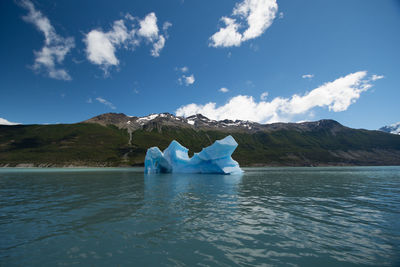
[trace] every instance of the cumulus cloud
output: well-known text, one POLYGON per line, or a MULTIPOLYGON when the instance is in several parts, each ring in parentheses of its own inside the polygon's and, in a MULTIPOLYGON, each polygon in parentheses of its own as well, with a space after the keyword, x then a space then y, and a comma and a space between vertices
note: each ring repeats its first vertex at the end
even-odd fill
POLYGON ((314 76, 314 74, 305 74, 301 76, 303 77, 301 78, 306 79, 312 79, 314 76))
POLYGON ((178 82, 180 85, 184 85, 188 86, 194 84, 195 80, 194 74, 189 75, 184 73, 187 73, 189 70, 190 69, 186 66, 182 66, 184 67, 178 68, 176 66, 175 70, 181 73, 179 79, 178 77, 178 82))
POLYGON ((11 122, 3 118, 0 118, 0 125, 19 125, 20 123, 11 122))
POLYGON ((96 100, 100 103, 105 105, 110 108, 114 110, 115 109, 117 108, 112 104, 112 103, 101 97, 97 97, 96 100))
POLYGON ((238 29, 240 25, 238 23, 237 24, 235 19, 233 19, 226 17, 222 17, 220 21, 224 21, 225 27, 220 28, 219 31, 212 35, 210 44, 208 45, 215 47, 223 47, 240 46, 240 45, 242 41, 242 34, 238 32, 238 29))
POLYGON ((50 78, 62 80, 71 80, 71 77, 65 69, 57 67, 63 63, 65 57, 71 49, 75 47, 74 38, 70 37, 64 38, 58 35, 47 17, 37 10, 31 1, 27 0, 23 0, 19 4, 28 11, 27 15, 22 18, 26 21, 33 24, 41 32, 42 32, 45 38, 45 42, 43 48, 39 51, 34 51, 35 59, 33 67, 34 71, 45 71, 50 78))
POLYGON ((219 91, 223 93, 226 93, 230 90, 224 87, 220 88, 219 91))
POLYGON ((161 34, 157 25, 157 17, 153 11, 142 19, 136 18, 129 14, 125 15, 123 19, 118 20, 113 23, 113 28, 106 32, 101 29, 96 29, 92 30, 85 35, 84 41, 86 44, 86 52, 88 60, 92 63, 98 65, 107 73, 109 67, 119 65, 119 61, 116 55, 116 50, 122 48, 132 50, 143 41, 153 46, 150 53, 153 57, 158 57, 166 42, 167 34, 167 30, 172 24, 166 21, 163 26, 163 34, 161 34))
POLYGON ((152 12, 147 15, 143 20, 139 21, 140 27, 138 31, 138 35, 139 35, 146 38, 151 41, 151 40, 155 40, 158 36, 159 28, 158 30, 157 22, 157 18, 154 12, 152 12))
POLYGON ((94 64, 100 65, 106 68, 112 65, 118 65, 119 61, 115 55, 115 49, 116 51, 115 45, 119 45, 119 43, 114 42, 110 39, 110 35, 114 32, 109 32, 105 33, 99 30, 93 30, 87 34, 85 40, 87 57, 90 62, 94 64))
POLYGON ((211 36, 209 45, 215 47, 223 47, 240 46, 242 42, 259 37, 261 35, 265 32, 268 27, 270 27, 274 19, 275 19, 278 7, 276 0, 245 0, 235 5, 230 18, 225 16, 221 18, 224 26, 211 36), (244 28, 246 29, 243 32, 238 30, 244 28))
POLYGON ((217 120, 228 119, 234 120, 238 119, 243 120, 248 120, 263 123, 269 123, 281 121, 292 121, 297 115, 306 116, 312 114, 312 109, 317 107, 328 108, 329 111, 338 112, 344 111, 360 97, 361 93, 366 91, 372 86, 371 81, 373 81, 372 77, 368 78, 366 71, 359 71, 339 78, 331 82, 328 82, 302 95, 294 95, 288 98, 277 97, 269 101, 262 100, 258 102, 251 96, 243 95, 239 95, 232 98, 225 104, 218 107, 215 102, 210 102, 204 105, 194 103, 180 107, 176 111, 176 115, 186 117, 191 115, 200 113, 209 118, 217 120))

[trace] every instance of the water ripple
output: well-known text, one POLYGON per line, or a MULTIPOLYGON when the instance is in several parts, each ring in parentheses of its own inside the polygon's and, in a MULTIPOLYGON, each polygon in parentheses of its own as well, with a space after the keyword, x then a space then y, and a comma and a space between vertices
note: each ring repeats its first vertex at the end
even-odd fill
POLYGON ((0 171, 0 265, 10 266, 33 265, 87 265, 104 266, 115 265, 216 266, 248 266, 371 265, 390 266, 399 264, 400 238, 400 167, 367 168, 248 168, 243 176, 201 175, 143 175, 141 169, 66 171, 0 171))

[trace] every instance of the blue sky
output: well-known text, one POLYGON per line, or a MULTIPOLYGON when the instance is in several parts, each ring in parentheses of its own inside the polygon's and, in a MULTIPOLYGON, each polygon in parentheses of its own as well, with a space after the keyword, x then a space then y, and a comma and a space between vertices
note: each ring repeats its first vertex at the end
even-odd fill
POLYGON ((0 1, 0 25, 3 38, 0 44, 1 61, 0 70, 0 123, 14 122, 27 124, 38 123, 75 123, 106 112, 121 112, 128 115, 143 116, 151 113, 168 112, 186 116, 198 112, 215 119, 246 119, 261 122, 315 120, 329 118, 351 127, 373 129, 399 121, 400 77, 400 1, 353 0, 321 1, 228 0, 212 1, 168 0, 130 1, 0 1))

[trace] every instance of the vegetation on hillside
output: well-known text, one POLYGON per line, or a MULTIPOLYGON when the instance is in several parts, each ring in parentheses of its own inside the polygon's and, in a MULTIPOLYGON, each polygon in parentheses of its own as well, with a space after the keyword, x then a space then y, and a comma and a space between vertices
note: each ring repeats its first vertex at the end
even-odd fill
POLYGON ((132 132, 132 140, 129 145, 129 135, 126 129, 120 129, 112 125, 105 126, 92 123, 81 123, 77 124, 35 125, 0 126, 0 166, 16 166, 22 163, 30 163, 36 166, 122 166, 143 165, 145 154, 148 147, 157 146, 164 150, 174 138, 190 150, 190 155, 196 152, 229 134, 235 138, 239 145, 233 156, 242 166, 263 165, 306 166, 315 165, 400 165, 400 136, 393 135, 377 131, 357 130, 343 127, 342 131, 333 131, 328 128, 321 128, 311 131, 299 131, 286 129, 269 132, 247 133, 243 131, 229 133, 225 131, 211 130, 197 130, 190 128, 173 127, 165 126, 148 130, 142 128, 132 132))

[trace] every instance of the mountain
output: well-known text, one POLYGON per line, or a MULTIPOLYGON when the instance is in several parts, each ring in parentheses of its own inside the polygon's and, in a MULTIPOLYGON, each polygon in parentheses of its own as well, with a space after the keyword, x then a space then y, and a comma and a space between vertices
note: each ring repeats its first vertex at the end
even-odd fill
POLYGON ((389 133, 394 134, 400 135, 400 122, 387 126, 385 126, 379 129, 381 131, 389 133))
POLYGON ((130 116, 120 113, 106 113, 81 122, 73 124, 0 126, 0 166, 125 166, 142 165, 148 147, 157 146, 164 150, 174 138, 188 149, 191 156, 196 152, 229 134, 235 138, 239 145, 232 157, 243 166, 325 166, 348 165, 400 165, 400 136, 382 132, 348 128, 333 120, 322 120, 313 122, 261 124, 249 121, 231 120, 214 121, 200 114, 185 118, 175 116, 169 113, 153 114, 143 117, 130 116))

